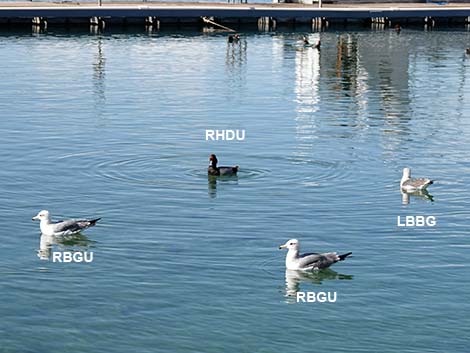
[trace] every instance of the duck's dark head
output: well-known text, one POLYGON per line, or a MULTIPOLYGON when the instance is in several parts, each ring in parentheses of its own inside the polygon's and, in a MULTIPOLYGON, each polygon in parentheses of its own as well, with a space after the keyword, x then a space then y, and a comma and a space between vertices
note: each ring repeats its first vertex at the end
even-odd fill
POLYGON ((216 166, 218 162, 218 161, 215 154, 211 154, 209 158, 209 162, 210 161, 212 166, 216 167, 216 166))

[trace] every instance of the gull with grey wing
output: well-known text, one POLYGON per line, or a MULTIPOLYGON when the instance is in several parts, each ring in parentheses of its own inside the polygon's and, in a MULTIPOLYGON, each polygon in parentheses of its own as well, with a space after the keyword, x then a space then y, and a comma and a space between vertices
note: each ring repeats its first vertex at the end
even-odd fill
POLYGON ((411 178, 411 172, 410 168, 404 168, 403 171, 403 175, 400 183, 400 187, 402 191, 410 193, 418 191, 425 191, 429 185, 434 184, 433 180, 426 178, 411 178))
POLYGON ((279 249, 288 249, 288 253, 287 253, 285 262, 287 270, 301 270, 305 271, 316 270, 327 268, 337 262, 345 260, 347 256, 351 255, 353 252, 346 253, 338 256, 336 252, 324 253, 308 253, 300 255, 299 252, 300 247, 298 239, 290 239, 285 244, 280 246, 279 249))
POLYGON ((36 216, 31 219, 34 220, 40 220, 40 225, 41 233, 45 235, 53 236, 61 236, 75 234, 90 227, 95 225, 100 218, 88 220, 86 219, 77 220, 73 219, 55 222, 51 222, 51 217, 49 211, 45 210, 41 210, 36 216))

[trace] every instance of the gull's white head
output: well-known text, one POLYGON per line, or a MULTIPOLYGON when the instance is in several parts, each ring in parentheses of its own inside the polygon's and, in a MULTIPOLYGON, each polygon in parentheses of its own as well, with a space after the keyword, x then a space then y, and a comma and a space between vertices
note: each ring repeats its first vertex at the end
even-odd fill
POLYGON ((49 211, 45 210, 41 210, 36 216, 31 219, 34 220, 39 220, 41 221, 46 220, 50 220, 50 215, 49 211))
POLYGON ((299 248, 299 241, 296 239, 290 239, 283 245, 279 246, 279 249, 285 249, 294 250, 298 250, 299 248))
POLYGON ((403 176, 402 178, 406 179, 404 178, 409 179, 411 177, 411 173, 410 168, 404 168, 403 171, 403 176))

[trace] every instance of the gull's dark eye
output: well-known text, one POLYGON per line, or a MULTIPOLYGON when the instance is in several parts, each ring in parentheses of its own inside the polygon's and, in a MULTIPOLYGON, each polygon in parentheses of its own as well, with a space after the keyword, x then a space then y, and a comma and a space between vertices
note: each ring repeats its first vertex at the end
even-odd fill
POLYGON ((294 245, 294 243, 290 243, 290 245, 294 245))

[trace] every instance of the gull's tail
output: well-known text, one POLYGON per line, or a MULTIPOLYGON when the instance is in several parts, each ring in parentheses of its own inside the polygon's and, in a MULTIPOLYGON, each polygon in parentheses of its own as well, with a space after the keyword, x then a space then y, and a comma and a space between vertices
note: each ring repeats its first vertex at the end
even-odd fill
POLYGON ((346 257, 347 257, 352 254, 352 252, 348 252, 348 253, 341 255, 337 256, 339 257, 339 261, 342 261, 346 259, 346 257))

